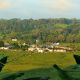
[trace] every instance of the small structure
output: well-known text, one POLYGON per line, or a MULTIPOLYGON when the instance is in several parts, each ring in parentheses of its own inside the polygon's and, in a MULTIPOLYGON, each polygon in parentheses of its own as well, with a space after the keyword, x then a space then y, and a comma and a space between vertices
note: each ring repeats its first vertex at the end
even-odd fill
POLYGON ((0 50, 8 50, 10 48, 6 47, 0 47, 0 50))
POLYGON ((53 49, 48 49, 49 52, 53 52, 53 49))
POLYGON ((45 52, 44 51, 43 49, 37 47, 33 48, 35 47, 31 47, 27 49, 29 50, 27 51, 33 51, 31 52, 35 51, 41 53, 45 52))
POLYGON ((11 40, 16 42, 17 40, 18 39, 14 38, 11 40))
POLYGON ((58 43, 54 42, 56 43, 53 43, 53 46, 59 46, 60 43, 56 42, 58 43))
POLYGON ((55 52, 66 52, 66 49, 59 48, 55 48, 54 51, 55 52))
POLYGON ((51 48, 44 48, 44 51, 47 52, 53 52, 53 49, 51 48))
POLYGON ((45 51, 41 48, 36 48, 37 52, 42 53, 45 51))
POLYGON ((32 47, 31 47, 27 49, 29 50, 27 51, 34 51, 36 49, 32 47))
POLYGON ((73 51, 73 49, 72 48, 64 47, 56 47, 55 49, 54 47, 54 52, 62 52, 73 51))
POLYGON ((30 45, 30 48, 29 46, 28 51, 35 51, 36 49, 36 45, 32 44, 34 45, 30 45))
POLYGON ((41 48, 36 45, 31 45, 28 49, 28 51, 35 51, 41 53, 45 52, 44 51, 43 48, 41 48))

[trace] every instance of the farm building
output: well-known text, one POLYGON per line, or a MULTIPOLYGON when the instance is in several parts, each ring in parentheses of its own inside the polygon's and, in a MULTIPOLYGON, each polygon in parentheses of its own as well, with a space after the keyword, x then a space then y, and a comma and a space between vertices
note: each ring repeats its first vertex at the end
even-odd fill
POLYGON ((51 48, 44 48, 44 52, 53 52, 53 49, 51 48))
POLYGON ((27 51, 34 51, 36 49, 31 47, 27 49, 29 50, 27 51))
POLYGON ((31 52, 36 51, 42 53, 45 51, 41 48, 39 48, 35 47, 37 48, 31 47, 27 49, 29 50, 27 51, 33 51, 31 52))
POLYGON ((66 49, 62 48, 56 48, 52 51, 57 52, 66 52, 66 49))
POLYGON ((14 38, 11 40, 16 42, 17 40, 18 39, 14 38))
POLYGON ((0 47, 0 50, 8 50, 10 48, 6 47, 0 47))
POLYGON ((56 47, 56 49, 55 47, 53 51, 56 52, 62 52, 73 51, 73 49, 72 48, 64 47, 56 47))

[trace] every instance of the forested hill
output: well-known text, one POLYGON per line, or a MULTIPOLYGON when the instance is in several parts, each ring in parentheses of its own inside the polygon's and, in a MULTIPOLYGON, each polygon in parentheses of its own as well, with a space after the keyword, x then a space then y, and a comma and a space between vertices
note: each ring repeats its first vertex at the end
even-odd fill
POLYGON ((23 19, 25 20, 18 19, 14 18, 16 19, 5 20, 7 19, 0 19, 0 39, 4 40, 3 39, 15 38, 26 41, 26 42, 31 43, 35 42, 36 39, 38 39, 42 42, 80 42, 80 20, 78 19, 74 19, 76 18, 72 19, 61 18, 49 19, 41 19, 37 20, 29 19, 23 19))

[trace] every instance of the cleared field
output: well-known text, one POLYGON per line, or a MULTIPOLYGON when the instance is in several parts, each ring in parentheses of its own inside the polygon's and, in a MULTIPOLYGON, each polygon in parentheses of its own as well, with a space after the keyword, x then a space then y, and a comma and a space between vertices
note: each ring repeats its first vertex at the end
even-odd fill
POLYGON ((9 50, 7 51, 0 51, 0 55, 7 55, 8 56, 8 60, 7 63, 3 69, 3 73, 5 71, 9 72, 7 71, 12 72, 20 71, 27 70, 28 70, 36 68, 45 67, 49 67, 53 65, 53 64, 57 64, 61 67, 64 68, 69 66, 73 64, 75 64, 74 57, 73 59, 73 54, 80 54, 80 52, 75 52, 77 53, 72 52, 74 53, 33 53, 25 51, 18 50, 12 51, 14 50, 9 50))

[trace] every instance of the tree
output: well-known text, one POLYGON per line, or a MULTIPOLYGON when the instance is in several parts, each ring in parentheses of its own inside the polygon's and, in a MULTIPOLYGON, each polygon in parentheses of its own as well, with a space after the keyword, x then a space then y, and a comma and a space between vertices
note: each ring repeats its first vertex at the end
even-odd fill
POLYGON ((13 43, 11 44, 13 49, 19 49, 21 47, 17 44, 19 43, 13 43))
POLYGON ((0 41, 0 47, 4 47, 4 42, 2 41, 0 41))

